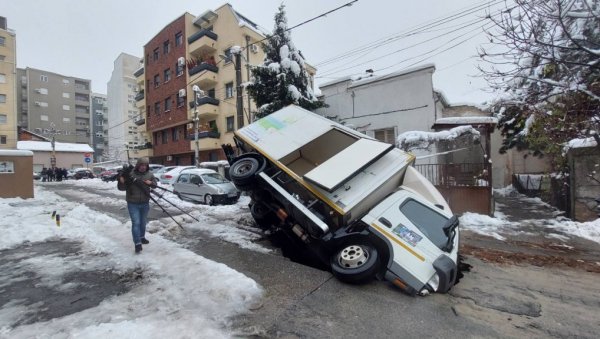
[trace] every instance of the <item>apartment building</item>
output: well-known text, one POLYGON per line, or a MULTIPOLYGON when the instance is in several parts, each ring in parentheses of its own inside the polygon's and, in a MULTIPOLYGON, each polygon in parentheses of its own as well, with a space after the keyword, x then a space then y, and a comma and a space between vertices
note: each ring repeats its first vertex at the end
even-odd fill
POLYGON ((4 17, 0 17, 0 149, 16 149, 17 137, 17 96, 16 75, 17 71, 16 64, 16 33, 7 27, 7 19, 4 17))
POLYGON ((233 131, 249 121, 249 111, 256 109, 244 92, 244 112, 242 120, 236 117, 236 64, 230 49, 234 46, 245 47, 240 67, 242 83, 249 81, 249 69, 245 66, 261 64, 265 53, 256 45, 249 45, 265 38, 257 25, 233 9, 231 5, 226 4, 213 11, 209 10, 197 16, 186 13, 167 25, 144 46, 144 65, 136 73, 140 90, 137 97, 142 116, 136 121, 148 132, 149 142, 145 144, 150 147, 140 151, 152 157, 152 162, 173 165, 194 164, 196 146, 194 116, 198 115, 199 161, 210 161, 225 159, 220 144, 233 142, 233 131), (197 85, 202 91, 203 95, 195 101, 193 89, 197 85))
POLYGON ((105 160, 104 150, 108 148, 108 138, 107 134, 108 116, 107 95, 96 93, 92 93, 91 98, 91 116, 92 122, 91 133, 91 145, 94 150, 94 162, 100 162, 105 160))
POLYGON ((20 89, 17 93, 18 126, 49 138, 55 137, 55 141, 74 143, 90 143, 90 100, 91 80, 58 74, 49 71, 36 69, 27 67, 26 69, 17 69, 18 85, 20 89))
POLYGON ((134 74, 139 67, 140 63, 140 58, 126 53, 121 53, 115 60, 112 74, 107 86, 107 101, 108 115, 107 119, 108 123, 107 131, 108 147, 103 153, 104 161, 113 160, 118 160, 122 161, 135 160, 129 153, 129 149, 134 149, 137 145, 145 141, 139 138, 138 126, 134 123, 139 114, 136 104, 135 96, 138 91, 134 74))

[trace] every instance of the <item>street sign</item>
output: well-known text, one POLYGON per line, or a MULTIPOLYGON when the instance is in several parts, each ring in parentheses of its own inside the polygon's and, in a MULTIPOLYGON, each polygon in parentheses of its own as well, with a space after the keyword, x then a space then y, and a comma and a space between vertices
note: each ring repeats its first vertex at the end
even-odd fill
POLYGON ((91 153, 84 153, 84 157, 86 158, 90 158, 91 157, 91 153))
POLYGON ((91 158, 87 157, 85 159, 84 157, 84 161, 87 163, 90 163, 91 162, 91 158))

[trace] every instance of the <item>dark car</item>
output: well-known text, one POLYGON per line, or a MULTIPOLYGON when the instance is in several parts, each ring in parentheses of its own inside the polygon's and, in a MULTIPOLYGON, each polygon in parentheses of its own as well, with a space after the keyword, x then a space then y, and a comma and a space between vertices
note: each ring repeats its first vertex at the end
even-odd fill
POLYGON ((92 171, 88 169, 80 169, 76 171, 75 170, 74 179, 80 179, 95 178, 95 177, 92 171))
POLYGON ((122 168, 123 167, 120 167, 116 168, 111 168, 101 172, 99 176, 102 181, 106 182, 115 181, 117 178, 118 174, 118 170, 122 168))

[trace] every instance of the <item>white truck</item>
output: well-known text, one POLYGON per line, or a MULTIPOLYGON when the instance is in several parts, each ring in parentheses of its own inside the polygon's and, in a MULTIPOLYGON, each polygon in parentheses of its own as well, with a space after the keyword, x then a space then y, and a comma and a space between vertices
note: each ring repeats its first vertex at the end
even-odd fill
POLYGON ((445 293, 454 285, 457 273, 459 231, 457 217, 453 216, 448 205, 436 188, 413 167, 414 156, 363 134, 296 106, 291 105, 236 131, 234 138, 236 149, 229 145, 222 145, 230 164, 230 178, 238 188, 248 192, 251 197, 250 210, 254 219, 262 227, 279 229, 290 235, 330 267, 333 274, 340 280, 351 283, 360 283, 374 278, 385 279, 412 295, 433 292, 445 293))

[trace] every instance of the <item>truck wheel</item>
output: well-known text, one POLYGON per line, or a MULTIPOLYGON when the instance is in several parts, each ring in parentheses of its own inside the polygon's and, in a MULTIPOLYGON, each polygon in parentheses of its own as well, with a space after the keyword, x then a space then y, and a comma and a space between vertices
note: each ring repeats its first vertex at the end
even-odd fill
POLYGON ((255 174, 258 173, 259 168, 259 164, 258 160, 250 157, 242 158, 238 160, 231 166, 229 171, 232 182, 241 189, 246 188, 251 185, 254 179, 255 174))
POLYGON ((338 279, 344 282, 358 284, 366 282, 373 279, 379 268, 379 258, 377 249, 372 245, 368 243, 355 241, 343 246, 331 257, 330 263, 333 275, 338 279))
POLYGON ((250 211, 253 218, 258 226, 262 229, 269 229, 271 226, 270 210, 262 203, 254 202, 250 207, 250 211))

